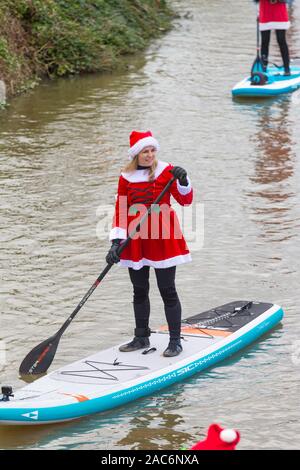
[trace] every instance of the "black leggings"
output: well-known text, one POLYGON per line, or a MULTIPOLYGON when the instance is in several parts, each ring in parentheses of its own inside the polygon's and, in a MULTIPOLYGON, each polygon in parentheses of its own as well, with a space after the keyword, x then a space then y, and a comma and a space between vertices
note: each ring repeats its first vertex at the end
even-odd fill
MULTIPOLYGON (((175 282, 176 267, 169 267, 171 268, 159 269, 155 269, 155 271, 158 287, 164 304, 165 314, 169 329, 170 339, 180 339, 181 323, 181 305, 176 291, 175 282)), ((133 302, 136 326, 137 329, 149 328, 150 307, 149 294, 149 277, 150 269, 147 265, 139 270, 135 270, 129 267, 129 273, 131 281, 133 285, 133 302)))
MULTIPOLYGON (((290 62, 289 55, 289 51, 288 46, 286 40, 286 30, 276 30, 276 36, 277 40, 280 50, 285 70, 288 71, 290 62)), ((264 65, 267 65, 268 61, 269 49, 271 31, 269 30, 265 31, 261 31, 262 44, 261 45, 261 54, 264 65)))

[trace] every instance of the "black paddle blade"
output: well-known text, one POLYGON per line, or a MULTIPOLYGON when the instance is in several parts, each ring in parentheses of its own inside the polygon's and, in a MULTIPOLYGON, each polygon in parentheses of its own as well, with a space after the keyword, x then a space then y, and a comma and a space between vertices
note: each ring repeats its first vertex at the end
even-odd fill
POLYGON ((42 342, 29 352, 22 362, 19 368, 19 375, 38 375, 46 373, 53 360, 54 356, 56 352, 61 335, 55 335, 50 338, 42 342))
POLYGON ((264 73, 265 71, 263 63, 261 58, 258 54, 252 66, 251 71, 251 75, 255 74, 256 73, 264 73))

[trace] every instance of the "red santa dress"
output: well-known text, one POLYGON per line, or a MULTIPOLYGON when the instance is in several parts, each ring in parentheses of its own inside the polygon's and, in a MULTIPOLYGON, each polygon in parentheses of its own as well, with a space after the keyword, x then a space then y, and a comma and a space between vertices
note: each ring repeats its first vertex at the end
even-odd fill
POLYGON ((287 7, 286 3, 284 3, 274 0, 260 0, 259 5, 259 23, 260 31, 273 30, 287 30, 290 26, 290 24, 287 7))
MULTIPOLYGON (((167 268, 191 261, 191 256, 181 230, 176 213, 171 206, 170 199, 172 195, 177 202, 183 206, 191 204, 193 199, 193 191, 190 180, 188 178, 188 186, 181 186, 176 179, 157 206, 151 213, 141 228, 122 253, 120 259, 120 265, 138 270, 145 266, 150 266, 156 268, 167 268)), ((149 169, 138 169, 130 173, 122 173, 119 179, 118 190, 113 221, 113 227, 110 233, 110 240, 117 239, 126 239, 149 207, 162 191, 168 182, 173 176, 170 170, 174 167, 168 163, 159 160, 155 172, 154 181, 148 181, 149 169)))

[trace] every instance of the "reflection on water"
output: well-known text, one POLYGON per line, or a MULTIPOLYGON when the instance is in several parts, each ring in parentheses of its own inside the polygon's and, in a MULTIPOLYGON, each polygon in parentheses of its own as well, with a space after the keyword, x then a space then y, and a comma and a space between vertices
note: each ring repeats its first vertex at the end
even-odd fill
POLYGON ((285 240, 290 237, 295 236, 290 229, 295 229, 295 221, 291 219, 290 211, 291 207, 289 199, 296 196, 289 184, 288 179, 294 175, 294 168, 296 157, 291 132, 291 123, 289 119, 290 100, 282 100, 279 105, 274 104, 270 106, 266 104, 259 109, 259 118, 257 124, 257 131, 253 139, 256 143, 255 156, 256 154, 255 172, 251 180, 254 184, 249 195, 255 198, 255 204, 253 210, 256 215, 256 221, 260 224, 263 229, 261 236, 273 240, 285 240))
MULTIPOLYGON (((45 439, 51 436, 54 425, 46 426, 43 425, 39 426, 33 426, 29 428, 26 426, 12 426, 6 427, 0 426, 0 443, 1 449, 11 449, 24 448, 28 447, 33 448, 35 447, 37 442, 41 442, 45 439)), ((62 429, 65 425, 61 425, 62 429)))
POLYGON ((126 434, 117 444, 120 449, 126 446, 135 450, 159 448, 160 449, 177 449, 185 443, 194 438, 186 430, 181 432, 180 427, 185 428, 183 415, 176 413, 176 408, 182 407, 184 395, 184 385, 179 384, 172 390, 163 391, 160 396, 155 396, 149 400, 143 400, 145 406, 141 409, 139 413, 135 413, 130 421, 130 425, 126 434))

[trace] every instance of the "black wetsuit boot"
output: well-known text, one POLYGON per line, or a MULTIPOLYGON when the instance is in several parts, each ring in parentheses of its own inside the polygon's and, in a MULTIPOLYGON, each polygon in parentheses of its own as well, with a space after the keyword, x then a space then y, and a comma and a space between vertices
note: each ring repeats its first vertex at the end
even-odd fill
POLYGON ((134 333, 134 337, 132 341, 119 347, 120 352, 129 352, 145 348, 148 348, 150 345, 149 339, 150 333, 150 329, 148 328, 135 328, 134 333))

